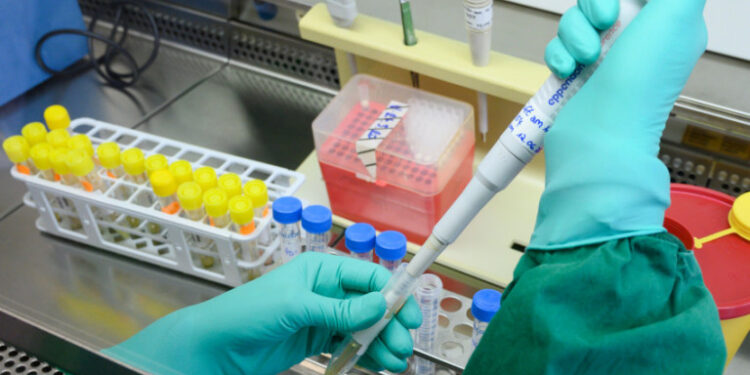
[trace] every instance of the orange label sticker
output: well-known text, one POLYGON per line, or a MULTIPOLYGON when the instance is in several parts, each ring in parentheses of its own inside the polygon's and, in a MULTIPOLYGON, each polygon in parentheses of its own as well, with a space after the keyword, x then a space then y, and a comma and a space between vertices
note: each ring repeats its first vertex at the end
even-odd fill
POLYGON ((112 172, 108 170, 106 173, 107 173, 107 176, 113 179, 116 179, 117 178, 112 172))
POLYGON ((178 212, 180 208, 180 206, 178 202, 173 202, 166 207, 162 207, 161 211, 167 214, 172 215, 178 212))
POLYGON ((16 168, 18 172, 26 175, 30 175, 30 169, 26 166, 21 164, 17 164, 16 167, 16 168))
POLYGON ((81 184, 87 192, 93 192, 93 186, 90 182, 83 180, 82 179, 81 184))
POLYGON ((240 228, 240 234, 244 235, 248 235, 252 233, 255 229, 254 221, 240 228))

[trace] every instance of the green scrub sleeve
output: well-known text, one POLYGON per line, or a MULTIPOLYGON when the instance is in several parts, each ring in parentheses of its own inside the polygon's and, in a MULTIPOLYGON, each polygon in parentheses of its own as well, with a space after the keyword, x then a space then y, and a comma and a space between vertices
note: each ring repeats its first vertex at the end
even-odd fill
POLYGON ((722 374, 726 353, 717 308, 705 285, 696 259, 675 237, 666 233, 661 233, 613 240, 597 244, 557 251, 527 250, 514 272, 514 279, 504 293, 501 310, 495 315, 466 368, 465 375, 488 374, 628 374, 722 374))

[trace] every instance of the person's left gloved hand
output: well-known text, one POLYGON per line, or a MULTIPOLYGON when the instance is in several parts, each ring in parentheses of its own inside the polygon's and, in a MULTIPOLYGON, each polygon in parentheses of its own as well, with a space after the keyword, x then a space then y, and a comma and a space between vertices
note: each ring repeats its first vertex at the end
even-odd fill
MULTIPOLYGON (((262 277, 203 303, 179 310, 159 320, 119 345, 105 350, 106 354, 153 373, 234 374, 275 374, 292 366, 309 356, 335 350, 346 333, 366 328, 377 322, 385 313, 386 303, 380 291, 390 278, 390 273, 382 266, 350 258, 318 253, 305 253, 283 266, 262 277)), ((411 298, 371 346, 359 364, 377 370, 383 367, 394 372, 404 371, 407 367, 406 359, 412 354, 412 340, 408 329, 415 329, 421 324, 422 316, 417 303, 411 298)))

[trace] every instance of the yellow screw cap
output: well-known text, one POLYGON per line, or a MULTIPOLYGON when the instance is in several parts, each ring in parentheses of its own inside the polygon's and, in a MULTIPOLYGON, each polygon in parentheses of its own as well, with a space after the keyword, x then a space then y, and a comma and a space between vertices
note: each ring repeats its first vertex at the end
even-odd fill
POLYGON ((252 221, 254 216, 252 203, 250 199, 241 195, 237 195, 229 200, 228 204, 229 208, 230 216, 233 222, 239 225, 244 225, 252 221))
POLYGON ((146 172, 149 176, 153 173, 159 170, 168 169, 168 160, 164 155, 160 154, 155 154, 146 158, 145 163, 146 172))
POLYGON ((243 189, 244 195, 251 199, 251 200, 255 208, 265 206, 268 202, 268 196, 267 187, 265 183, 261 180, 256 180, 249 181, 244 185, 243 189))
POLYGON ((218 180, 218 187, 226 191, 228 196, 231 198, 237 195, 242 195, 242 182, 240 178, 237 174, 231 173, 227 173, 220 176, 218 180))
POLYGON ((171 173, 167 169, 163 169, 154 172, 149 176, 152 187, 154 193, 159 197, 167 197, 176 193, 177 185, 175 180, 171 173))
POLYGON ((67 139, 67 147, 72 150, 80 150, 86 152, 92 158, 94 154, 94 149, 90 140, 89 137, 83 134, 77 134, 67 139))
POLYGON ((121 153, 121 162, 126 173, 130 175, 138 175, 144 173, 145 169, 144 154, 140 149, 136 148, 131 148, 121 153))
POLYGON ((22 128, 21 133, 28 142, 30 146, 33 146, 40 143, 46 142, 47 128, 40 122, 33 122, 26 125, 22 128))
POLYGON ((50 162, 52 165, 53 171, 59 175, 64 175, 69 173, 69 169, 66 162, 69 150, 65 148, 53 148, 49 156, 50 162))
POLYGON ((750 241, 750 191, 738 197, 735 201, 729 215, 729 221, 730 225, 738 235, 746 240, 750 241))
POLYGON ((192 210, 199 209, 203 205, 202 194, 202 190, 198 184, 194 182, 186 182, 179 185, 177 192, 177 197, 182 208, 188 210, 192 210))
POLYGON ((226 214, 228 210, 228 197, 225 191, 221 189, 217 188, 212 188, 205 192, 203 196, 203 200, 207 214, 212 217, 220 217, 226 214))
POLYGON ((70 137, 69 133, 64 129, 57 129, 49 132, 46 136, 47 143, 49 143, 52 147, 57 148, 67 148, 67 142, 70 137))
POLYGON ((100 144, 97 148, 96 153, 100 163, 104 168, 111 169, 115 169, 121 165, 121 155, 120 148, 118 144, 114 142, 108 142, 100 144))
POLYGON ((53 149, 48 143, 39 143, 30 148, 30 156, 36 168, 40 170, 48 170, 52 168, 52 165, 50 159, 50 155, 53 149))
POLYGON ((66 163, 68 168, 71 173, 79 177, 85 176, 94 170, 94 164, 92 158, 85 151, 81 150, 70 150, 67 155, 66 163))
POLYGON ((68 128, 70 124, 70 118, 66 108, 60 105, 51 105, 45 109, 44 114, 44 118, 47 125, 50 130, 62 129, 64 130, 68 128))
POLYGON ((217 179, 216 174, 213 168, 209 167, 201 167, 196 169, 194 173, 194 181, 199 184, 204 191, 208 191, 208 190, 217 186, 217 179))
POLYGON ((180 184, 194 180, 193 179, 193 172, 191 164, 187 161, 183 160, 179 160, 169 165, 169 169, 175 178, 178 184, 180 184))
POLYGON ((7 138, 3 143, 3 148, 7 155, 10 160, 14 163, 20 163, 28 160, 29 156, 29 151, 30 147, 28 141, 24 137, 19 135, 15 135, 7 138))

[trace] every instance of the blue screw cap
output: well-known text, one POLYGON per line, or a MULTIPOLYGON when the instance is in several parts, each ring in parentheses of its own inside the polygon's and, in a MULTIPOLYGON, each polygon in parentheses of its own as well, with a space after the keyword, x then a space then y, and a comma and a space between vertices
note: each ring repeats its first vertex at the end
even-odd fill
POLYGON ((316 234, 320 233, 324 233, 330 230, 332 225, 332 215, 331 210, 324 206, 318 205, 312 205, 305 208, 302 212, 302 226, 305 231, 316 234))
POLYGON ((356 223, 345 230, 345 246, 351 251, 357 253, 365 253, 371 251, 375 246, 376 231, 372 225, 365 223, 356 223))
POLYGON ((489 322, 501 307, 501 301, 502 293, 492 289, 484 289, 475 293, 472 300, 471 312, 475 318, 483 322, 489 322))
POLYGON ((389 261, 395 261, 401 259, 405 256, 407 242, 406 238, 402 233, 395 231, 385 231, 376 237, 375 251, 379 258, 389 261))
POLYGON ((291 224, 299 221, 301 217, 302 207, 302 202, 297 198, 288 196, 286 197, 282 197, 274 201, 272 206, 273 219, 281 224, 291 224))

